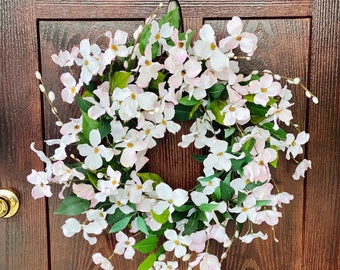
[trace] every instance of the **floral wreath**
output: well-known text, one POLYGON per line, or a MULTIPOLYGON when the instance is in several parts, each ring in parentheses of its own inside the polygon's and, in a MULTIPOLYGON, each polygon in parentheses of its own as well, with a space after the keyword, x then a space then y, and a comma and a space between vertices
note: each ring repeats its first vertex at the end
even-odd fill
POLYGON ((233 241, 238 238, 247 244, 256 238, 268 239, 262 231, 254 232, 252 225, 265 223, 274 227, 282 215, 277 209, 294 198, 286 192, 279 192, 271 176, 270 167, 277 168, 279 151, 286 151, 286 159, 292 159, 298 164, 292 178, 299 179, 312 164, 308 159, 297 161, 296 157, 303 152, 302 145, 309 141, 309 135, 292 124, 293 116, 290 110, 292 93, 281 81, 302 86, 308 96, 317 104, 317 98, 300 83, 300 79, 284 78, 269 71, 254 71, 246 75, 241 73, 237 59, 250 59, 257 46, 256 34, 243 32, 241 19, 235 16, 227 24, 228 35, 217 43, 213 28, 207 23, 199 30, 199 39, 191 45, 192 31, 179 32, 180 20, 179 9, 175 8, 157 21, 155 19, 159 7, 134 33, 132 42, 128 42, 128 34, 120 30, 104 33, 110 44, 104 49, 84 38, 79 46, 52 56, 52 60, 61 67, 69 69, 59 77, 64 87, 61 92, 62 100, 67 103, 75 102, 82 115, 64 123, 53 104, 55 98, 54 93, 46 91, 40 73, 35 73, 41 83, 39 87, 48 100, 57 119, 56 125, 60 127, 61 139, 46 140, 47 145, 56 145, 53 156, 48 157, 31 144, 31 148, 47 166, 44 171, 32 171, 27 180, 34 185, 32 195, 35 199, 52 196, 50 184, 59 184, 63 187, 59 195, 63 202, 55 213, 67 215, 83 215, 83 221, 72 218, 67 219, 62 229, 66 238, 80 232, 91 245, 96 244, 97 236, 109 227, 109 233, 115 234, 116 243, 112 255, 97 253, 93 255, 93 261, 104 269, 113 269, 111 258, 115 255, 122 255, 126 259, 132 259, 136 251, 145 254, 146 258, 139 266, 138 270, 157 269, 177 269, 180 261, 188 263, 188 270, 199 265, 199 269, 219 269, 233 241), (158 174, 141 171, 148 160, 146 151, 156 146, 159 139, 163 138, 166 132, 177 133, 181 127, 178 121, 191 121, 190 133, 183 136, 179 146, 184 148, 192 144, 198 149, 204 149, 207 154, 192 156, 204 165, 203 175, 198 177, 196 187, 190 191, 170 187, 158 174), (212 238, 224 247, 223 254, 209 254, 208 243, 212 238), (282 122, 288 127, 291 123, 298 132, 297 136, 287 132, 280 126, 282 122), (226 226, 230 223, 234 224, 235 231, 232 236, 227 235, 226 226), (65 189, 71 189, 71 195, 63 196, 65 189), (69 146, 73 146, 71 154, 67 154, 69 146), (246 55, 236 57, 236 51, 246 55), (248 230, 242 230, 246 222, 248 230))

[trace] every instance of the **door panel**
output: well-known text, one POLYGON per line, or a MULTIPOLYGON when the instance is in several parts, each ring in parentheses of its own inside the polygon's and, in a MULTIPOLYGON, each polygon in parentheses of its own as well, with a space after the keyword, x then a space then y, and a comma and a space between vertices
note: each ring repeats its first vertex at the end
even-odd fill
POLYGON ((44 200, 34 201, 30 195, 31 185, 26 180, 26 175, 30 173, 32 167, 43 169, 36 156, 29 148, 30 143, 35 140, 41 148, 42 133, 40 96, 34 76, 34 72, 38 69, 37 46, 37 39, 34 16, 34 10, 31 1, 14 0, 8 2, 0 1, 0 15, 1 19, 0 28, 0 80, 1 84, 0 93, 0 188, 13 188, 21 203, 19 211, 14 217, 7 219, 0 219, 0 269, 24 269, 28 265, 33 269, 48 270, 48 238, 46 222, 46 206, 44 200))
MULTIPOLYGON (((297 88, 291 88, 296 92, 293 112, 298 116, 294 119, 302 129, 306 129, 312 134, 306 154, 313 162, 313 170, 309 172, 305 181, 293 181, 290 176, 294 171, 294 166, 280 157, 280 171, 273 174, 279 189, 294 194, 295 198, 291 204, 283 208, 283 216, 274 233, 280 242, 273 241, 273 232, 269 227, 266 231, 270 238, 266 241, 256 241, 247 245, 235 242, 222 269, 330 269, 338 269, 339 247, 339 205, 336 194, 339 190, 339 110, 335 109, 339 101, 339 59, 340 47, 339 1, 308 0, 272 1, 203 1, 185 0, 181 1, 185 29, 190 28, 197 31, 204 23, 211 23, 219 39, 226 34, 226 21, 235 15, 245 18, 245 29, 254 32, 259 36, 258 49, 252 59, 251 69, 269 68, 280 75, 300 77, 321 98, 318 106, 307 104, 303 91, 297 88)), ((39 170, 43 168, 39 160, 28 148, 32 140, 37 142, 37 148, 42 149, 42 138, 49 139, 59 137, 50 108, 40 97, 34 73, 40 66, 46 88, 58 94, 62 88, 58 77, 63 71, 50 60, 50 56, 60 50, 69 49, 83 38, 90 38, 91 42, 106 44, 105 31, 121 29, 131 33, 154 9, 160 1, 68 0, 20 0, 2 1, 0 11, 1 16, 0 39, 1 56, 0 123, 0 188, 11 187, 18 191, 22 203, 18 215, 8 220, 0 219, 0 269, 38 269, 73 270, 96 269, 90 255, 98 251, 110 255, 114 247, 114 239, 108 235, 98 236, 98 243, 92 248, 80 234, 68 239, 63 236, 61 228, 67 217, 52 214, 61 202, 56 196, 50 199, 34 201, 30 196, 31 185, 26 182, 26 176, 32 168, 39 170)), ((161 174, 172 186, 190 189, 201 172, 201 166, 190 157, 194 149, 179 149, 177 145, 181 137, 169 135, 151 153, 147 170, 161 174)), ((143 257, 135 257, 133 261, 114 259, 115 269, 136 269, 143 257)), ((58 99, 55 105, 65 120, 78 114, 73 106, 66 106, 58 99)), ((186 133, 190 125, 185 125, 182 132, 186 133)), ((210 247, 217 251, 218 247, 211 243, 210 247)), ((55 188, 53 193, 57 194, 59 190, 55 188)))

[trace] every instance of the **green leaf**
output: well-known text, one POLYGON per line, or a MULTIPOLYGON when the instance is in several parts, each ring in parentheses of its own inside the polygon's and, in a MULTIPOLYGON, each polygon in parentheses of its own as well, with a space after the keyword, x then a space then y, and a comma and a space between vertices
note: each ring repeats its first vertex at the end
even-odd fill
POLYGON ((198 214, 196 211, 189 219, 185 226, 185 228, 182 234, 185 235, 189 235, 194 232, 195 232, 198 226, 198 214))
POLYGON ((227 201, 231 200, 231 199, 235 193, 235 190, 229 185, 223 181, 223 182, 220 183, 221 195, 222 199, 227 202, 227 201))
POLYGON ((158 243, 159 239, 157 236, 149 236, 149 237, 140 241, 134 245, 133 244, 133 248, 140 252, 145 254, 148 253, 152 252, 156 247, 158 243))
POLYGON ((150 87, 151 89, 158 90, 159 86, 159 82, 160 83, 164 82, 164 80, 166 76, 166 75, 159 71, 158 74, 158 76, 156 80, 152 79, 150 83, 150 87))
POLYGON ((277 168, 278 160, 279 160, 279 156, 278 151, 276 146, 271 146, 270 148, 274 149, 276 152, 276 158, 272 161, 268 163, 275 168, 277 168))
POLYGON ((153 219, 159 223, 162 224, 166 223, 168 220, 169 214, 170 216, 170 212, 167 208, 162 214, 159 214, 155 213, 152 209, 151 212, 153 219))
POLYGON ((108 224, 113 224, 121 220, 125 217, 126 217, 126 213, 125 215, 120 209, 116 209, 116 211, 112 214, 108 215, 107 220, 108 224))
POLYGON ((199 204, 199 209, 204 212, 210 212, 214 210, 215 210, 218 205, 219 204, 209 203, 204 203, 200 205, 199 204))
POLYGON ((142 231, 145 235, 149 235, 149 233, 148 228, 143 218, 139 216, 137 218, 137 225, 141 232, 142 231))
POLYGON ((143 182, 147 182, 145 181, 150 180, 154 181, 155 186, 156 185, 164 181, 163 180, 158 174, 155 173, 145 172, 143 173, 137 173, 137 175, 142 181, 143 182))
POLYGON ((271 135, 275 138, 279 140, 286 140, 286 133, 283 129, 279 128, 276 131, 274 128, 274 123, 270 122, 263 124, 262 127, 270 132, 271 135))
POLYGON ((246 155, 250 155, 249 154, 253 148, 256 142, 256 139, 255 138, 251 138, 245 142, 242 146, 242 150, 246 155))
POLYGON ((214 99, 216 99, 220 97, 222 93, 226 88, 225 85, 218 83, 217 83, 212 86, 212 87, 207 90, 211 95, 214 99))
POLYGON ((220 124, 223 125, 224 125, 223 120, 224 122, 224 112, 222 115, 221 111, 227 106, 227 102, 223 100, 214 100, 211 104, 211 110, 215 116, 216 117, 215 121, 220 124))
POLYGON ((185 204, 184 205, 177 207, 179 206, 174 206, 175 210, 178 212, 185 212, 195 207, 193 205, 185 204))
POLYGON ((247 194, 244 193, 239 191, 238 193, 237 200, 237 205, 240 206, 241 206, 242 202, 247 198, 247 194))
POLYGON ((153 42, 151 49, 152 55, 152 59, 156 58, 159 50, 159 44, 160 43, 156 42, 154 44, 153 42))
POLYGON ((254 159, 250 158, 252 157, 247 156, 243 157, 245 158, 239 159, 231 159, 232 166, 232 170, 234 171, 238 171, 245 166, 242 165, 247 164, 254 159))
POLYGON ((224 171, 220 171, 212 175, 205 177, 201 177, 198 179, 199 181, 208 182, 215 178, 216 178, 220 177, 223 172, 224 171))
POLYGON ((265 206, 269 204, 271 201, 272 200, 257 200, 256 202, 256 206, 259 207, 265 206))
POLYGON ((75 98, 77 105, 80 109, 82 111, 87 113, 88 109, 91 107, 92 107, 93 104, 86 100, 85 100, 78 95, 76 95, 75 98))
POLYGON ((148 270, 152 268, 154 263, 157 259, 157 254, 153 253, 149 255, 148 255, 142 263, 138 266, 137 270, 148 270))
POLYGON ((262 105, 256 104, 249 102, 247 102, 246 105, 249 110, 250 110, 251 114, 252 115, 256 115, 257 117, 262 116, 260 117, 265 117, 265 116, 269 109, 268 107, 263 107, 262 105))
POLYGON ((235 132, 235 128, 233 127, 231 127, 227 129, 224 129, 224 137, 225 139, 229 137, 235 132))
POLYGON ((83 111, 82 112, 82 120, 83 134, 84 134, 87 141, 89 141, 89 137, 90 131, 95 129, 99 129, 100 125, 101 124, 97 121, 89 117, 87 113, 83 111))
POLYGON ((200 101, 192 107, 192 108, 189 115, 189 119, 192 119, 194 115, 197 111, 199 107, 200 107, 203 102, 202 100, 200 101))
POLYGON ((90 205, 91 202, 87 200, 79 198, 74 194, 72 194, 64 199, 59 207, 54 213, 55 214, 72 215, 76 215, 80 214, 89 209, 90 205))
POLYGON ((101 137, 101 139, 105 138, 111 131, 111 127, 110 122, 112 121, 104 118, 102 119, 101 119, 99 123, 100 123, 99 130, 101 137))
POLYGON ((145 24, 143 31, 140 36, 139 45, 140 52, 143 56, 146 47, 148 43, 149 45, 149 39, 151 35, 151 27, 148 23, 146 26, 145 24))
POLYGON ((179 120, 180 121, 186 121, 190 119, 190 115, 192 108, 192 106, 186 106, 182 104, 179 104, 175 105, 175 119, 179 120))
POLYGON ((193 97, 189 98, 189 96, 185 96, 181 98, 178 102, 183 105, 188 106, 193 106, 202 101, 197 100, 193 97))
POLYGON ((96 188, 97 188, 97 184, 98 180, 96 176, 93 174, 89 172, 87 172, 87 176, 91 184, 96 188))
POLYGON ((116 71, 110 79, 110 93, 113 93, 114 89, 118 87, 119 88, 124 88, 127 86, 128 80, 131 74, 131 72, 121 71, 116 71))
POLYGON ((115 223, 114 224, 111 228, 109 232, 112 233, 118 232, 121 231, 126 228, 130 221, 131 217, 132 216, 126 216, 126 217, 122 219, 115 223))
POLYGON ((257 182, 251 182, 246 185, 245 190, 248 190, 249 191, 257 187, 259 187, 265 184, 267 182, 263 182, 259 181, 257 182))
POLYGON ((266 116, 262 116, 252 115, 251 118, 250 122, 255 125, 257 125, 261 123, 261 122, 267 118, 266 116))
POLYGON ((175 8, 169 12, 166 13, 159 21, 159 27, 160 27, 164 24, 168 22, 171 26, 173 26, 177 29, 179 29, 180 23, 180 15, 179 8, 177 7, 175 8))

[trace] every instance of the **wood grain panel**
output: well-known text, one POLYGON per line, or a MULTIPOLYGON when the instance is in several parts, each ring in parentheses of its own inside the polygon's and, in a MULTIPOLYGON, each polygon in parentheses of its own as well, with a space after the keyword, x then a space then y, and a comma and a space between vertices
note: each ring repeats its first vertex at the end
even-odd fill
POLYGON ((340 30, 340 1, 328 1, 314 0, 313 15, 311 71, 313 75, 311 79, 311 88, 319 98, 320 102, 317 106, 311 104, 309 111, 309 124, 311 139, 308 148, 308 157, 313 161, 313 170, 309 173, 306 188, 306 201, 304 225, 305 229, 304 238, 305 248, 303 269, 324 269, 328 270, 339 269, 340 218, 339 205, 340 183, 339 179, 340 163, 340 145, 339 141, 340 135, 339 101, 340 93, 340 40, 339 36, 340 30))
POLYGON ((33 1, 19 0, 1 1, 0 16, 1 20, 0 25, 0 57, 1 61, 0 70, 0 157, 0 188, 13 188, 19 196, 21 206, 16 216, 8 219, 0 219, 0 269, 12 270, 17 269, 39 269, 44 270, 48 269, 48 237, 46 225, 46 215, 45 200, 34 201, 30 193, 33 186, 26 181, 26 176, 31 172, 31 168, 43 169, 41 162, 31 150, 29 146, 32 141, 37 141, 37 147, 41 145, 42 134, 41 125, 41 113, 40 94, 34 73, 38 68, 37 43, 33 5, 33 1))
MULTIPOLYGON (((307 0, 273 1, 269 0, 263 1, 234 1, 230 0, 226 1, 220 1, 189 0, 185 1, 180 1, 184 17, 229 17, 235 15, 246 17, 285 17, 310 16, 312 4, 312 0, 307 0)), ((78 0, 66 1, 36 0, 36 14, 38 18, 65 18, 69 19, 78 18, 90 18, 97 19, 101 18, 105 19, 110 18, 140 18, 141 14, 149 14, 160 2, 167 3, 167 1, 133 1, 129 0, 123 1, 96 1, 92 0, 84 1, 76 1, 78 0)))

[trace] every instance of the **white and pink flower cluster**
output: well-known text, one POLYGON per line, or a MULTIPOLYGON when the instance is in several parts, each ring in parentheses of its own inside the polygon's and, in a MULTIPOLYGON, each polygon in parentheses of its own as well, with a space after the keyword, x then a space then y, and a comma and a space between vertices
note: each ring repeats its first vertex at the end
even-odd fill
MULTIPOLYGON (((108 259, 99 253, 93 254, 93 261, 104 269, 113 269, 110 259, 115 253, 131 260, 136 251, 147 252, 132 235, 140 231, 146 236, 141 242, 153 247, 148 253, 155 252, 154 262, 145 269, 175 269, 179 267, 178 261, 168 260, 164 253, 173 253, 175 258, 188 262, 189 269, 199 265, 201 269, 221 269, 220 257, 206 252, 209 240, 217 241, 227 250, 233 240, 226 234, 226 227, 229 222, 276 225, 282 213, 277 210, 285 203, 289 203, 294 197, 286 192, 274 193, 270 167, 277 167, 278 151, 286 151, 286 159, 294 158, 303 153, 302 146, 308 141, 309 135, 303 131, 296 136, 280 128, 281 121, 288 127, 293 119, 291 110, 291 91, 280 84, 270 72, 242 75, 234 51, 236 47, 248 57, 254 54, 257 44, 257 37, 251 33, 244 32, 241 19, 234 16, 227 24, 228 36, 218 42, 212 27, 206 23, 199 31, 199 39, 190 46, 192 31, 181 33, 167 20, 160 22, 150 20, 136 31, 133 44, 128 42, 128 34, 120 30, 104 34, 109 40, 107 47, 103 49, 86 39, 81 41, 79 46, 52 56, 52 60, 61 67, 79 66, 80 70, 79 78, 67 72, 59 76, 64 87, 61 92, 62 100, 67 103, 76 103, 82 115, 60 124, 60 139, 46 141, 50 145, 56 145, 54 154, 49 157, 31 145, 32 149, 46 165, 45 171, 33 171, 26 179, 34 185, 32 195, 35 199, 52 196, 50 184, 54 183, 63 185, 59 197, 64 200, 63 191, 68 188, 72 189, 73 199, 86 208, 79 208, 77 214, 83 213, 85 218, 81 223, 74 218, 67 219, 62 228, 65 236, 69 237, 82 231, 85 239, 91 244, 95 244, 97 240, 95 236, 100 234, 111 225, 110 233, 115 233, 117 243, 112 255, 108 259), (175 116, 192 122, 190 133, 182 136, 179 147, 187 147, 192 144, 208 153, 202 159, 204 167, 203 175, 197 179, 196 189, 190 192, 179 188, 174 190, 157 175, 140 171, 148 161, 147 151, 157 145, 157 140, 163 138, 166 132, 177 133, 181 127, 175 120, 175 116), (71 156, 73 163, 68 163, 67 148, 72 145, 76 146, 71 156), (165 235, 166 242, 160 243, 153 236, 165 235), (187 108, 187 113, 182 115, 183 107, 187 108), (194 253, 199 255, 189 262, 194 253)), ((244 233, 236 231, 234 235, 247 244, 255 238, 267 239, 266 233, 249 231, 244 233)), ((299 179, 312 164, 305 158, 297 167, 293 179, 299 179)), ((68 211, 67 205, 62 205, 59 212, 68 211)))

